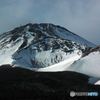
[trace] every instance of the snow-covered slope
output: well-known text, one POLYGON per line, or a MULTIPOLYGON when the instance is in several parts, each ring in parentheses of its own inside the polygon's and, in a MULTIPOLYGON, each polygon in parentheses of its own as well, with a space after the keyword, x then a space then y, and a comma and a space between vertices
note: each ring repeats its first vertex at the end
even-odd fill
POLYGON ((94 52, 85 57, 81 58, 81 54, 70 58, 57 64, 44 68, 40 68, 38 71, 46 72, 44 71, 49 72, 53 71, 51 72, 62 71, 73 71, 85 74, 86 75, 87 75, 98 78, 99 80, 100 78, 100 52, 94 52))
POLYGON ((38 71, 46 72, 50 72, 65 71, 72 71, 84 74, 90 76, 89 81, 89 83, 97 85, 100 84, 100 46, 99 46, 95 48, 93 48, 87 51, 82 54, 80 52, 80 54, 75 56, 74 54, 74 57, 70 57, 70 58, 57 64, 44 68, 40 68, 38 71))
POLYGON ((95 85, 100 85, 100 80, 96 82, 95 85))
POLYGON ((88 55, 89 56, 84 57, 77 61, 66 69, 67 70, 69 70, 82 73, 85 74, 99 78, 100 78, 100 52, 99 51, 97 52, 93 52, 88 55))
POLYGON ((89 84, 90 83, 97 85, 100 85, 100 81, 97 80, 100 80, 100 51, 95 51, 97 52, 93 52, 86 56, 77 61, 65 69, 68 71, 74 71, 80 73, 84 73, 82 74, 88 75, 93 77, 95 77, 91 79, 90 77, 91 80, 89 80, 89 84))
POLYGON ((8 33, 1 35, 0 38, 0 65, 7 64, 11 64, 13 60, 12 59, 12 55, 16 52, 23 42, 23 41, 22 37, 17 38, 15 41, 11 40, 13 37, 13 35, 8 33))
POLYGON ((29 24, 22 26, 16 28, 8 32, 4 33, 1 35, 0 36, 0 65, 7 64, 11 64, 13 67, 16 66, 27 68, 35 68, 37 69, 50 66, 66 60, 79 54, 88 49, 91 47, 92 47, 96 46, 86 40, 75 34, 62 27, 53 25, 54 24, 47 24, 41 23, 43 24, 29 24))
POLYGON ((75 42, 78 43, 91 47, 95 47, 95 45, 86 40, 75 34, 64 28, 60 26, 58 26, 51 24, 47 24, 44 23, 40 24, 35 24, 31 25, 31 26, 29 30, 31 32, 35 31, 39 36, 40 38, 40 34, 44 34, 44 35, 56 38, 67 39, 75 42))
POLYGON ((38 69, 39 73, 40 71, 45 72, 52 72, 61 71, 65 71, 67 67, 68 67, 76 61, 80 59, 81 58, 81 54, 79 55, 75 55, 72 57, 71 57, 68 59, 59 63, 53 65, 48 67, 38 69))
MULTIPOLYGON (((13 61, 12 65, 15 66, 20 66, 26 68, 38 68, 47 67, 60 62, 68 59, 71 57, 75 56, 73 55, 78 55, 78 54, 83 52, 77 48, 79 47, 75 44, 74 46, 74 42, 69 41, 65 40, 50 38, 45 38, 45 39, 41 41, 43 42, 38 42, 34 44, 33 44, 26 48, 13 54, 12 57, 14 61, 13 61), (72 43, 73 47, 70 47, 66 46, 66 43, 72 43)), ((83 49, 84 51, 84 46, 82 44, 81 49, 83 49)))

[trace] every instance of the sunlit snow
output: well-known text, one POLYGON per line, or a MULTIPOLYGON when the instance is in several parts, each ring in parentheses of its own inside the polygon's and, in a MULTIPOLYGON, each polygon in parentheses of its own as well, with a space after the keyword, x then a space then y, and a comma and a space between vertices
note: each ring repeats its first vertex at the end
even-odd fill
POLYGON ((75 61, 81 58, 81 55, 77 55, 75 56, 70 58, 66 60, 51 66, 43 68, 41 68, 37 71, 42 71, 45 72, 43 71, 50 72, 52 71, 53 72, 59 71, 63 71, 75 61))
POLYGON ((7 64, 11 64, 13 61, 12 57, 13 53, 15 53, 18 49, 22 43, 23 41, 24 40, 20 40, 17 44, 11 47, 8 47, 12 45, 11 44, 7 45, 7 48, 3 49, 0 50, 0 65, 7 64))
POLYGON ((66 69, 66 70, 73 71, 81 73, 95 77, 100 78, 100 52, 99 51, 97 52, 93 52, 88 55, 85 57, 84 57, 77 61, 73 64, 67 68, 66 69))
POLYGON ((100 80, 96 82, 95 85, 100 85, 100 80))

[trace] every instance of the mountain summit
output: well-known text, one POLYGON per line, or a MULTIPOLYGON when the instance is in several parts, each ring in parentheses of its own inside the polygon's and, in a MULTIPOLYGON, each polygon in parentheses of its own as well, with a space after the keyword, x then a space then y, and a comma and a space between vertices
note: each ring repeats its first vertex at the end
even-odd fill
MULTIPOLYGON (((0 65, 7 64, 9 64, 13 66, 13 67, 16 66, 30 69, 31 68, 37 70, 37 69, 46 67, 59 63, 68 59, 71 57, 78 56, 77 59, 81 58, 80 57, 79 55, 82 55, 82 52, 92 47, 95 47, 95 45, 91 43, 77 35, 62 27, 51 24, 46 23, 42 23, 40 24, 29 24, 22 26, 16 28, 8 32, 4 33, 1 35, 0 36, 0 65)), ((76 60, 76 58, 74 59, 76 60)))

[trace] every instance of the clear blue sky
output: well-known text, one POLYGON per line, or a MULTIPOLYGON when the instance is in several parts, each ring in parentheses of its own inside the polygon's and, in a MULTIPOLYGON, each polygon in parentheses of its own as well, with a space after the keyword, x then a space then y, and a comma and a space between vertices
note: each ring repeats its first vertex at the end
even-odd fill
POLYGON ((4 32, 8 31, 20 25, 23 25, 29 23, 53 23, 53 24, 62 26, 75 33, 93 43, 97 45, 100 45, 100 0, 0 0, 0 34, 4 32))

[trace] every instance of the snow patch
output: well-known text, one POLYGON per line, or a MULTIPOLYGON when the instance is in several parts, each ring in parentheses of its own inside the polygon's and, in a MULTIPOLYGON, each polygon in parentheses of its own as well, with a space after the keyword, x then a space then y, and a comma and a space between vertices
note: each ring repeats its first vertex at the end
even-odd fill
POLYGON ((100 85, 100 80, 96 82, 95 85, 100 85))

